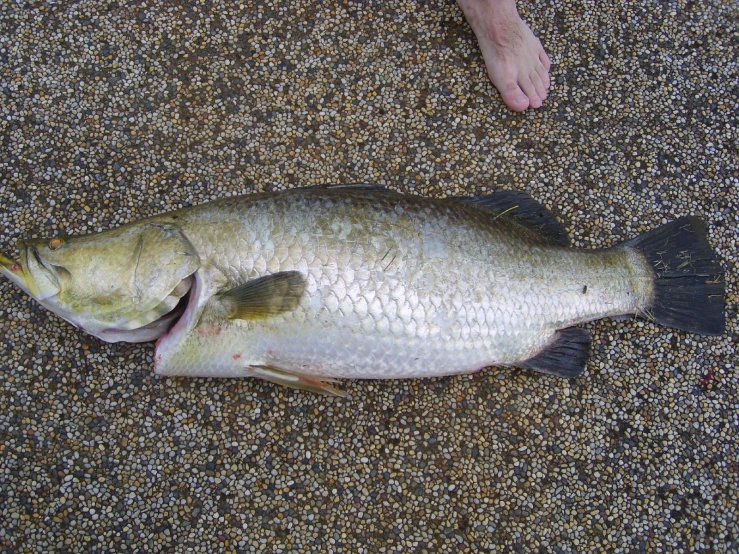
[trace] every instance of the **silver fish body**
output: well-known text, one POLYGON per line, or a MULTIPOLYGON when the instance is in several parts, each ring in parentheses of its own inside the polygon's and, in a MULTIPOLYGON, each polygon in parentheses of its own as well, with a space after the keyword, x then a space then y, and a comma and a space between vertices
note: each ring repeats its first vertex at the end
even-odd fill
MULTIPOLYGON (((531 227, 531 217, 517 217, 516 197, 508 210, 483 199, 431 199, 371 189, 311 188, 224 199, 130 224, 168 230, 163 245, 180 239, 180 257, 188 261, 188 270, 165 272, 169 281, 149 303, 146 313, 135 319, 160 334, 155 353, 155 372, 164 375, 223 377, 258 377, 303 388, 336 392, 325 380, 427 377, 472 372, 489 365, 521 366, 568 377, 581 373, 587 359, 589 336, 573 324, 621 314, 648 314, 671 325, 711 334, 723 331, 723 288, 718 267, 697 220, 685 220, 643 239, 605 250, 581 250, 563 245, 562 237, 543 236, 531 227), (688 266, 667 268, 697 283, 687 308, 661 307, 666 297, 655 260, 679 256, 684 242, 699 241, 688 266), (691 317, 697 302, 710 302, 714 307, 711 317, 691 317), (166 332, 152 320, 164 307, 172 311, 166 332), (667 239, 679 248, 674 253, 654 244, 667 239), (177 313, 171 308, 187 286, 189 291, 177 313), (179 290, 163 299, 164 291, 179 290)), ((135 273, 149 283, 162 252, 139 249, 135 273)), ((128 330, 109 330, 100 337, 123 341, 128 330)))

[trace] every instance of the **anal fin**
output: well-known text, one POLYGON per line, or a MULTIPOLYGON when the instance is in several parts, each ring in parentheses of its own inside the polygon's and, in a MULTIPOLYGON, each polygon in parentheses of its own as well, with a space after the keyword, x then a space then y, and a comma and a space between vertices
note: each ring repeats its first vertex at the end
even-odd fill
POLYGON ((534 370, 539 372, 566 378, 576 378, 584 371, 590 354, 591 336, 588 331, 577 327, 572 327, 558 331, 549 345, 535 356, 516 364, 518 366, 534 370))
POLYGON ((248 366, 250 376, 255 377, 280 385, 292 388, 309 391, 325 395, 338 396, 343 398, 350 399, 351 395, 332 385, 339 382, 333 379, 321 379, 293 373, 270 366, 248 366))

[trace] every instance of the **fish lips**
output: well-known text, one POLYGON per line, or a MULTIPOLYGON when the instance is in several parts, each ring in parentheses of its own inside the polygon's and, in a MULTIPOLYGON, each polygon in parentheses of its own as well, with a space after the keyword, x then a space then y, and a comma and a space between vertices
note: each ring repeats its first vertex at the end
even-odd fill
POLYGON ((17 244, 19 252, 20 261, 19 264, 23 273, 23 280, 28 293, 34 298, 39 301, 44 301, 54 296, 60 292, 61 288, 61 281, 60 274, 63 269, 47 262, 42 257, 37 247, 22 240, 18 240, 17 244))
POLYGON ((36 247, 21 240, 18 240, 19 259, 15 261, 0 254, 0 271, 27 294, 39 302, 43 302, 57 294, 61 291, 60 272, 64 268, 58 268, 44 260, 36 247))

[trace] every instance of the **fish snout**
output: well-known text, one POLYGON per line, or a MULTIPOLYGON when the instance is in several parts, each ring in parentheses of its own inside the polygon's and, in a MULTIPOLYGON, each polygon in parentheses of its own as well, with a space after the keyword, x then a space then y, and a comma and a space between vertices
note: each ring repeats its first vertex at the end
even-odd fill
MULTIPOLYGON (((26 292, 30 294, 28 285, 26 281, 26 274, 21 263, 5 256, 0 252, 0 273, 4 274, 10 280, 26 292)), ((22 241, 18 241, 18 246, 22 258, 26 249, 22 241)))

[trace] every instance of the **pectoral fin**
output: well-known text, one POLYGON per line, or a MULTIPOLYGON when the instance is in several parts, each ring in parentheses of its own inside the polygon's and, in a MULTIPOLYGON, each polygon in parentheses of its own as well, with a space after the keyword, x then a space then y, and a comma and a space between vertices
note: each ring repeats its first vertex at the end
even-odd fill
POLYGON ((305 289, 305 278, 299 271, 286 271, 251 280, 239 286, 218 295, 218 299, 225 308, 229 319, 237 319, 252 320, 263 319, 296 309, 305 289))
POLYGON ((292 388, 310 391, 322 394, 342 397, 348 399, 352 398, 349 394, 331 385, 339 381, 328 379, 321 380, 306 376, 292 373, 276 368, 269 366, 249 366, 250 376, 256 377, 276 384, 292 388))

